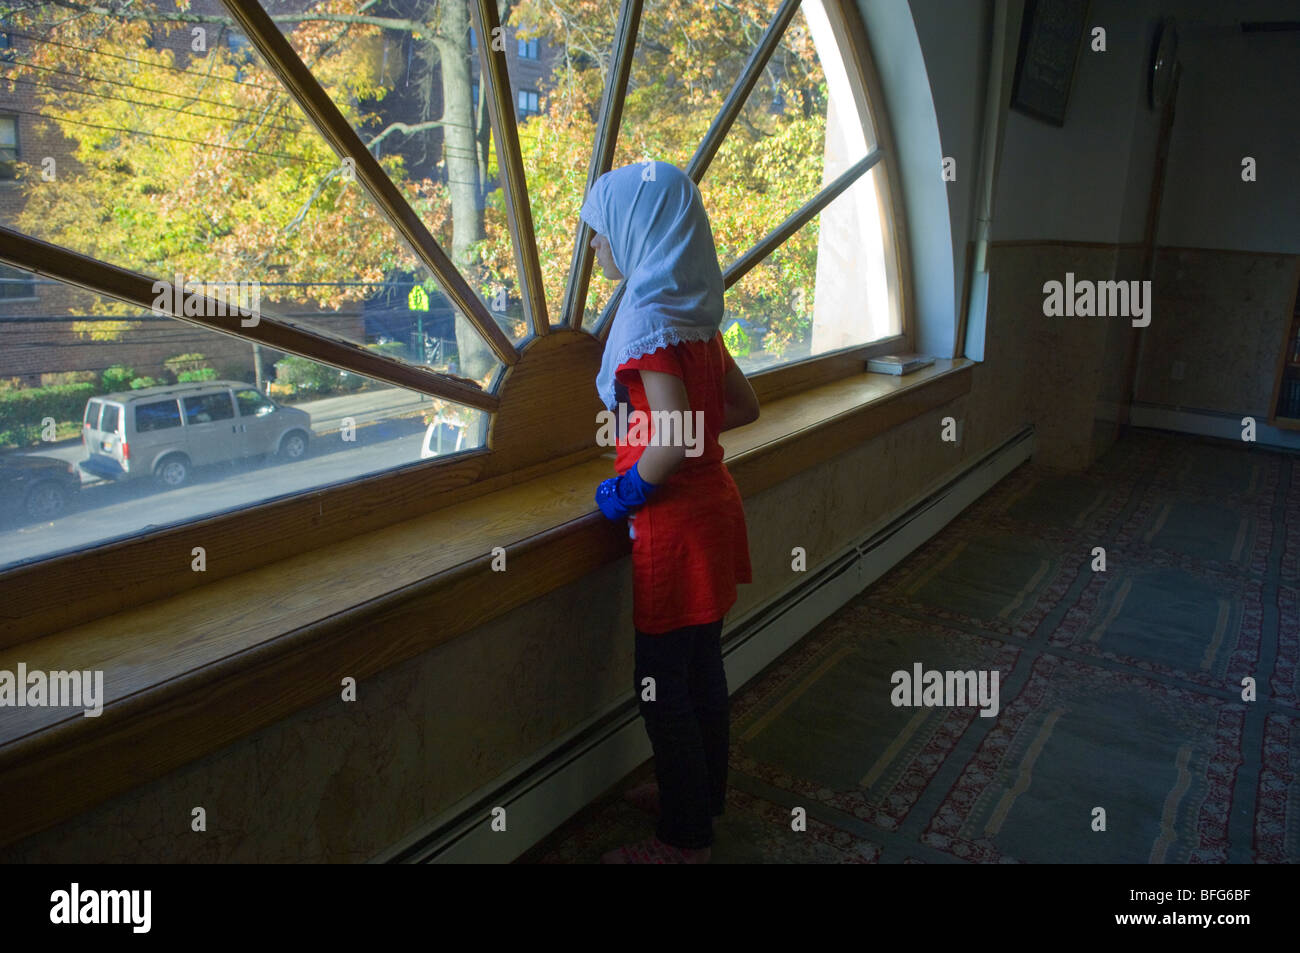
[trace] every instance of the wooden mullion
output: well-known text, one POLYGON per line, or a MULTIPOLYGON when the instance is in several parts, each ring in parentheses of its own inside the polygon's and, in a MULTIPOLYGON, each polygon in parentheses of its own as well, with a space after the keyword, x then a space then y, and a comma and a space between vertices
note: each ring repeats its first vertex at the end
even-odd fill
MULTIPOLYGON (((0 260, 98 295, 106 296, 220 333, 248 340, 417 392, 491 412, 499 406, 498 397, 482 390, 475 382, 403 362, 357 344, 288 322, 257 309, 242 317, 236 313, 217 316, 184 314, 181 300, 183 289, 174 289, 168 310, 155 309, 157 280, 30 237, 0 225, 0 260), (252 319, 254 324, 245 327, 242 321, 252 319)), ((209 315, 235 308, 203 296, 209 315)))
MULTIPOLYGON (((611 168, 627 85, 630 74, 642 7, 642 0, 622 0, 614 41, 616 51, 603 97, 584 197, 588 194, 598 178, 611 168)), ((576 330, 581 329, 594 251, 590 248, 593 232, 589 225, 580 219, 570 268, 562 314, 563 322, 576 330)))
POLYGON ((386 173, 281 32, 257 0, 222 0, 240 27, 318 131, 341 158, 353 160, 356 177, 382 213, 439 282, 454 306, 469 319, 500 361, 511 366, 519 360, 518 351, 386 173))
POLYGON ((524 310, 535 335, 547 335, 550 327, 541 269, 510 83, 504 50, 495 50, 491 41, 500 27, 496 0, 478 0, 475 9, 478 31, 482 41, 478 44, 482 72, 489 82, 488 109, 496 144, 506 202, 507 217, 513 241, 524 310))

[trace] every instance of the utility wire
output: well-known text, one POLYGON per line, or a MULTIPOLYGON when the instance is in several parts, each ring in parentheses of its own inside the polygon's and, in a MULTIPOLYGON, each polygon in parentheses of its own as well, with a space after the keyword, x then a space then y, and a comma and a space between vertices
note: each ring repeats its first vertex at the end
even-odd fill
POLYGON ((162 69, 236 85, 240 85, 275 92, 281 91, 279 87, 231 79, 206 73, 155 63, 105 51, 65 43, 45 37, 41 37, 10 30, 8 35, 20 37, 49 45, 61 47, 100 56, 109 57, 153 68, 162 69))

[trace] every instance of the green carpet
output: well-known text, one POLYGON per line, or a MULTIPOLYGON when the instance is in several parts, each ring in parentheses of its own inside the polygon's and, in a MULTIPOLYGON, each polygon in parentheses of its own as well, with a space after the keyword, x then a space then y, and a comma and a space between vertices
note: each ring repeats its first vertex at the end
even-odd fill
MULTIPOLYGON (((714 862, 819 863, 1209 863, 1296 862, 1300 855, 1300 471, 1292 455, 1194 438, 1134 430, 1085 473, 1065 473, 1030 464, 1018 470, 733 696, 731 784, 727 813, 717 821, 714 862), (891 675, 922 670, 998 673, 997 716, 982 718, 978 704, 895 706, 891 675), (795 808, 806 811, 807 830, 791 829, 795 808), (1247 679, 1254 679, 1255 700, 1241 697, 1247 679)), ((619 792, 652 772, 649 766, 578 815, 525 859, 550 863, 591 862, 614 846, 649 836, 652 820, 621 800, 619 792)))

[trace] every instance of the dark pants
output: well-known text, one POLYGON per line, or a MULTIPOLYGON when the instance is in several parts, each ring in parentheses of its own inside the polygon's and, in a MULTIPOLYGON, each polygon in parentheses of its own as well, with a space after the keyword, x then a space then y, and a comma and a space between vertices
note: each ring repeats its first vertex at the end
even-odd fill
POLYGON ((635 658, 635 681, 639 706, 654 753, 661 811, 656 833, 662 842, 681 848, 698 849, 712 845, 712 817, 723 814, 727 779, 729 738, 729 700, 721 649, 722 619, 712 623, 681 628, 661 634, 636 633, 635 658), (654 700, 647 700, 646 678, 654 678, 654 700))

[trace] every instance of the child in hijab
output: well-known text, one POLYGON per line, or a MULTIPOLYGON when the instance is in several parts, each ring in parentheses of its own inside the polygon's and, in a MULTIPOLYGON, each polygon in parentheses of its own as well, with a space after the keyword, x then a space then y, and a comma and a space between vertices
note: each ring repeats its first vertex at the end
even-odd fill
POLYGON ((724 811, 729 749, 729 697, 721 651, 722 619, 736 601, 738 584, 752 581, 742 497, 724 464, 718 433, 757 419, 758 399, 722 341, 723 283, 712 234, 697 185, 679 169, 665 162, 642 162, 608 172, 597 179, 580 213, 597 234, 592 243, 606 277, 627 280, 607 341, 596 385, 603 404, 624 419, 638 421, 618 439, 614 477, 601 483, 595 498, 603 514, 612 520, 627 519, 633 543, 635 655, 634 687, 654 754, 657 785, 635 792, 660 814, 654 837, 604 855, 609 863, 702 863, 710 860, 714 818, 724 811))

